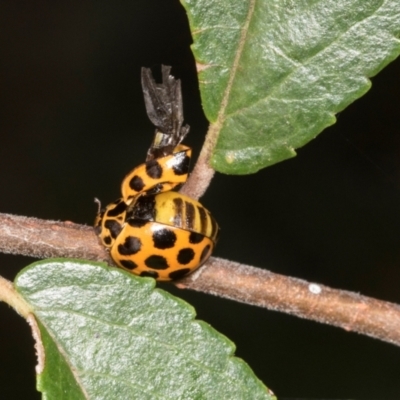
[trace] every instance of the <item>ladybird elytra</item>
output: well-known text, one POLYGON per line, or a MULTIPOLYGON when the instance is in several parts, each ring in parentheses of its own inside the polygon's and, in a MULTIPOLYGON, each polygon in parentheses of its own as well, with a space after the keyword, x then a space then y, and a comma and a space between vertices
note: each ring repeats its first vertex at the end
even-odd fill
POLYGON ((191 149, 186 146, 180 145, 175 148, 173 153, 167 156, 149 160, 145 163, 140 165, 132 170, 124 179, 121 186, 122 197, 128 205, 138 194, 148 191, 159 184, 160 192, 172 190, 179 185, 184 183, 187 179, 188 172, 191 155, 191 149))
POLYGON ((149 276, 161 281, 180 279, 193 271, 206 262, 215 247, 219 230, 218 224, 207 209, 199 202, 175 191, 187 180, 192 149, 180 143, 189 131, 189 125, 183 125, 183 117, 180 81, 169 75, 170 67, 162 66, 162 84, 156 84, 149 69, 142 68, 142 83, 147 113, 150 119, 157 128, 145 162, 132 170, 124 179, 121 187, 122 197, 98 212, 95 221, 95 231, 104 246, 109 249, 112 258, 119 267, 141 276, 149 276))
POLYGON ((155 208, 156 212, 155 219, 157 222, 178 227, 187 230, 199 233, 214 240, 215 242, 218 231, 218 229, 213 217, 211 215, 199 202, 176 192, 164 192, 155 196, 155 208))
POLYGON ((133 226, 128 223, 124 228, 123 232, 117 237, 111 249, 111 255, 114 261, 121 267, 139 275, 146 276, 146 272, 151 271, 154 278, 163 281, 167 281, 173 279, 177 279, 180 271, 182 277, 200 266, 207 260, 213 249, 214 245, 213 241, 209 238, 201 235, 201 240, 197 239, 195 243, 190 241, 190 237, 192 232, 173 226, 150 221, 140 226, 133 226))

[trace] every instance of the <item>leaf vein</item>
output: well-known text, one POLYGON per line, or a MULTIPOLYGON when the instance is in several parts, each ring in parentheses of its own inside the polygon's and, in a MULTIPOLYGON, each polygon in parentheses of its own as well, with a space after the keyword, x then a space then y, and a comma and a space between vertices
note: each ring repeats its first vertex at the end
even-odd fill
MULTIPOLYGON (((180 346, 172 345, 168 342, 164 342, 154 335, 152 336, 141 333, 129 326, 109 322, 100 318, 96 318, 87 314, 75 311, 67 311, 60 309, 51 308, 49 309, 37 311, 40 317, 39 311, 44 312, 49 311, 57 313, 73 314, 94 321, 98 322, 107 326, 112 326, 121 329, 129 331, 135 335, 146 340, 160 344, 167 348, 175 350, 177 349, 179 350, 187 341, 182 342, 180 346)), ((194 364, 199 366, 200 368, 225 377, 226 378, 223 374, 225 372, 218 368, 214 369, 206 365, 202 364, 196 359, 189 355, 188 357, 194 364)), ((226 356, 226 360, 225 371, 228 366, 230 359, 234 357, 233 353, 226 356)), ((194 320, 189 322, 190 323, 196 322, 194 320)), ((41 319, 42 323, 45 324, 43 320, 41 319)), ((232 383, 236 383, 232 379, 232 383)), ((48 330, 48 326, 46 325, 48 330)), ((231 380, 230 378, 227 379, 231 380)))
MULTIPOLYGON (((366 16, 362 19, 351 26, 336 37, 326 46, 305 60, 274 84, 271 87, 270 93, 266 96, 260 99, 249 105, 236 110, 231 113, 226 115, 225 117, 231 117, 235 115, 239 115, 251 108, 267 100, 271 99, 273 94, 297 72, 300 68, 304 67, 309 64, 315 58, 330 48, 333 44, 337 43, 340 39, 346 35, 356 27, 364 23, 371 18, 375 16, 379 9, 383 7, 387 0, 384 0, 371 14, 366 16)), ((394 39, 396 37, 392 35, 394 39)))

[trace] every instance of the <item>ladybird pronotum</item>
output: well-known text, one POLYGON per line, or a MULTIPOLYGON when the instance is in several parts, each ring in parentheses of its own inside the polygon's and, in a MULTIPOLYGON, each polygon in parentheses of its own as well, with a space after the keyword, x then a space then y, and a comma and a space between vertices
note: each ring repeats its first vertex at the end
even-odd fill
POLYGON ((147 114, 156 127, 155 136, 147 154, 146 162, 133 169, 124 179, 121 187, 122 197, 98 212, 95 222, 95 230, 103 245, 108 248, 115 263, 120 267, 140 276, 149 276, 161 281, 180 279, 201 266, 210 256, 214 248, 219 230, 217 223, 208 210, 197 201, 175 191, 187 180, 191 155, 191 148, 180 144, 190 129, 188 125, 183 125, 183 113, 180 81, 170 75, 170 67, 162 66, 162 84, 155 82, 149 69, 142 68, 142 84, 147 114))

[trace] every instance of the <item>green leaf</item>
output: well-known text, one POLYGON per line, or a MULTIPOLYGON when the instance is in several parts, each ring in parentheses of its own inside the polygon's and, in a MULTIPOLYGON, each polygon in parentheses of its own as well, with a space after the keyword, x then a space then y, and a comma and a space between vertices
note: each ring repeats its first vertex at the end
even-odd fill
POLYGON ((43 399, 49 400, 56 399, 71 399, 76 400, 85 399, 84 393, 74 375, 72 370, 69 365, 66 357, 60 351, 57 347, 57 344, 49 334, 44 326, 38 322, 41 335, 41 339, 45 350, 45 365, 44 370, 37 378, 37 390, 43 393, 43 399))
POLYGON ((190 305, 162 290, 154 289, 154 279, 140 278, 115 268, 108 268, 101 264, 58 259, 36 262, 21 272, 16 279, 15 284, 18 291, 30 305, 39 321, 46 354, 45 369, 39 377, 38 387, 45 395, 46 399, 149 399, 231 399, 274 399, 270 392, 255 376, 249 367, 240 359, 232 357, 234 346, 229 340, 202 321, 194 321, 195 311, 190 305))
POLYGON ((336 121, 335 114, 368 91, 371 85, 369 79, 400 54, 400 0, 270 0, 266 1, 246 0, 182 0, 188 14, 194 42, 192 49, 200 68, 199 77, 203 106, 207 117, 219 133, 211 161, 213 167, 220 172, 236 174, 251 173, 295 155, 294 149, 302 146, 336 121))

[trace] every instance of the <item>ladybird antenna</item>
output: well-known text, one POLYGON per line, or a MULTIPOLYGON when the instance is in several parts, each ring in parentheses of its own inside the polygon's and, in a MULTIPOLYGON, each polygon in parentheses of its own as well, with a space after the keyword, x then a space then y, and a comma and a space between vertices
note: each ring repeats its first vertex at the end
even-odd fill
POLYGON ((162 65, 162 83, 156 83, 149 68, 142 68, 141 75, 142 87, 147 114, 150 120, 157 128, 155 134, 153 142, 148 151, 147 160, 156 158, 171 154, 176 146, 180 144, 189 131, 189 125, 183 125, 183 109, 181 87, 181 81, 173 77, 170 73, 171 67, 162 65))
POLYGON ((101 210, 101 202, 98 198, 94 198, 94 202, 98 205, 98 209, 97 214, 100 214, 101 210))

